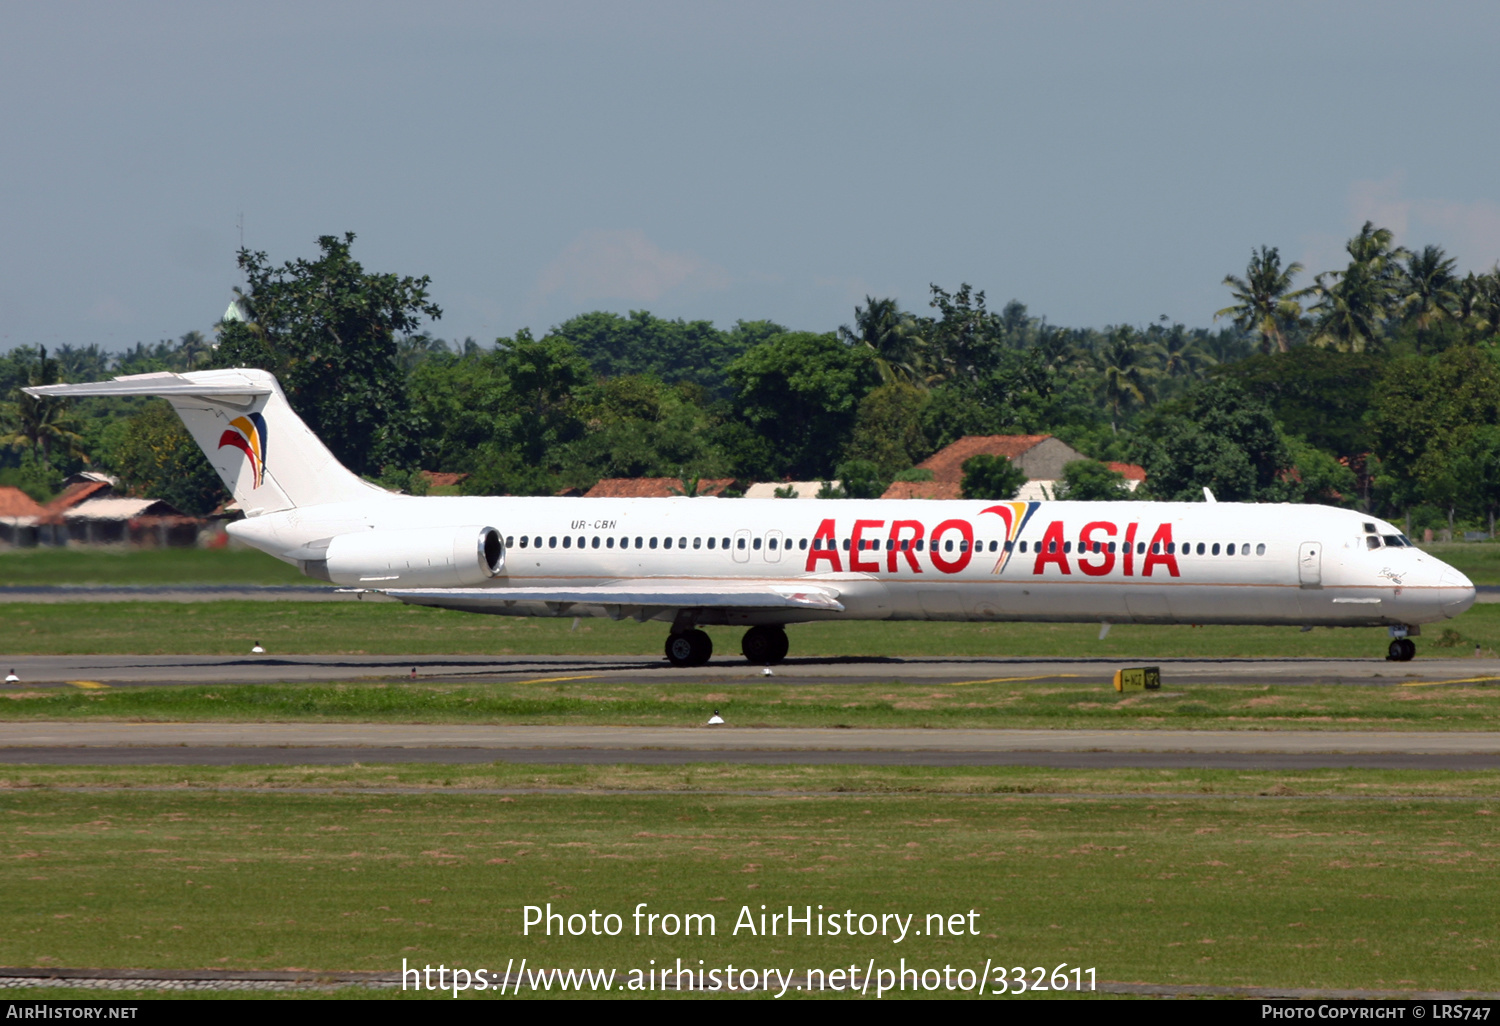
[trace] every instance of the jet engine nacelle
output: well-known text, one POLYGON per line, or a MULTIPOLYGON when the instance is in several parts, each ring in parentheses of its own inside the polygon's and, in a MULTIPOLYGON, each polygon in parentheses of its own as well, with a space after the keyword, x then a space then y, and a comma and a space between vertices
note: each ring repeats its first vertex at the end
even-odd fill
MULTIPOLYGON (((381 588, 392 587, 478 587, 504 571, 505 549, 503 538, 495 527, 474 526, 393 530, 373 530, 336 536, 328 545, 326 555, 326 579, 341 585, 381 588)), ((304 571, 316 576, 319 568, 309 564, 304 571)))

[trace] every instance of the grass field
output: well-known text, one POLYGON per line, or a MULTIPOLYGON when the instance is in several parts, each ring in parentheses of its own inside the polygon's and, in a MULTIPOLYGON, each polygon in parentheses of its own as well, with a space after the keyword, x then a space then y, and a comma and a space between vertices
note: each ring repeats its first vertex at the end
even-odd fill
MULTIPOLYGON (((215 550, 193 549, 130 549, 123 547, 0 549, 0 586, 48 585, 279 584, 316 584, 293 568, 255 550, 236 548, 215 550)), ((1422 548, 1467 574, 1477 584, 1500 584, 1500 543, 1435 543, 1422 548)))
POLYGON ((143 687, 106 689, 36 688, 0 692, 0 719, 106 719, 140 721, 254 721, 447 722, 582 725, 701 726, 715 708, 733 725, 745 727, 1112 728, 1235 729, 1500 730, 1500 682, 1428 686, 1172 684, 1169 669, 1164 691, 1121 696, 1101 681, 1037 684, 1024 679, 936 685, 926 681, 807 685, 683 677, 683 681, 611 683, 607 678, 490 683, 374 682, 339 684, 308 683, 143 687))
POLYGON ((208 549, 132 549, 121 546, 0 549, 0 586, 228 584, 274 585, 320 583, 304 577, 298 570, 256 550, 238 548, 208 549))
MULTIPOLYGON (((985 963, 1094 966, 1100 980, 1384 989, 1493 989, 1493 946, 1500 913, 1489 892, 1500 846, 1494 798, 1241 798, 1017 793, 1025 771, 966 771, 995 781, 990 794, 951 794, 906 775, 903 793, 771 796, 723 792, 490 794, 431 792, 305 794, 251 790, 29 787, 0 790, 8 831, 0 835, 0 962, 11 965, 352 969, 399 970, 402 960, 503 970, 510 958, 548 966, 636 968, 704 962, 797 970, 868 964, 982 968, 985 963), (883 938, 731 936, 743 905, 758 917, 760 904, 905 914, 978 912, 976 936, 883 938), (715 914, 718 933, 708 937, 554 937, 520 936, 523 905, 548 903, 566 913, 647 911, 715 914)), ((763 781, 737 769, 696 768, 722 788, 763 781)), ((158 779, 143 770, 118 770, 117 785, 158 779)), ((399 778, 410 766, 364 770, 399 778)))
MULTIPOLYGON (((271 655, 312 654, 661 655, 667 624, 584 618, 574 630, 571 619, 499 617, 382 603, 320 603, 226 601, 184 604, 157 602, 14 604, 0 606, 0 654, 244 654, 259 640, 271 655)), ((921 656, 1161 658, 1172 657, 1384 657, 1389 637, 1381 628, 1320 629, 1304 633, 1293 627, 1215 627, 1118 625, 1100 642, 1097 624, 990 624, 986 623, 856 622, 796 624, 788 628, 792 657, 921 656)), ((1429 627, 1418 643, 1419 655, 1472 656, 1477 644, 1491 656, 1500 650, 1500 604, 1481 604, 1454 620, 1429 627)), ((716 662, 739 663, 739 628, 708 628, 716 647, 716 662)))

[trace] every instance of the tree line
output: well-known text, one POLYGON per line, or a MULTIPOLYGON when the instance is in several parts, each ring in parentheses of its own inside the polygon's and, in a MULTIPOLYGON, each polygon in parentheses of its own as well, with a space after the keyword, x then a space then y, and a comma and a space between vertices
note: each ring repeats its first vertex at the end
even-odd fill
MULTIPOLYGON (((354 235, 321 237, 318 257, 275 264, 263 253, 241 250, 240 315, 217 325, 215 340, 196 332, 113 355, 91 347, 19 347, 0 359, 0 481, 47 498, 67 474, 90 466, 117 474, 134 490, 201 514, 223 501, 220 485, 165 403, 151 400, 37 403, 18 391, 21 385, 95 379, 113 374, 250 365, 275 372, 298 412, 350 469, 389 487, 423 492, 422 469, 466 473, 460 489, 469 494, 552 494, 612 477, 734 478, 743 481, 839 479, 848 497, 878 496, 893 480, 922 478, 916 463, 967 434, 1054 434, 1097 461, 1138 462, 1149 476, 1138 497, 1199 501, 1206 486, 1222 501, 1321 501, 1405 519, 1412 528, 1491 523, 1500 499, 1500 273, 1460 276, 1439 246, 1410 251, 1394 246, 1390 232, 1367 223, 1347 244, 1348 265, 1299 281, 1305 270, 1269 246, 1254 250, 1244 274, 1224 277, 1230 300, 1212 330, 1169 322, 1079 329, 1050 324, 1016 300, 991 310, 984 290, 933 285, 924 310, 908 310, 893 298, 867 297, 847 324, 825 331, 795 330, 768 320, 742 320, 727 328, 650 314, 583 313, 536 336, 526 329, 490 344, 445 340, 432 331, 443 312, 429 297, 430 279, 366 272, 351 253, 354 235)), ((1077 499, 1117 495, 1121 483, 1096 463, 1073 467, 1065 490, 1077 499)), ((1007 468, 988 466, 973 479, 976 490, 1009 488, 1007 468)))

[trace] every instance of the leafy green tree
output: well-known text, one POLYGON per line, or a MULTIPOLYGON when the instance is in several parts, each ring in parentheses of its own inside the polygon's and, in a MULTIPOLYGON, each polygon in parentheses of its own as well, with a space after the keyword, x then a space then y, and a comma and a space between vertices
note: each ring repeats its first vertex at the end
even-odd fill
POLYGON ((780 463, 781 475, 798 481, 829 477, 834 454, 842 450, 853 430, 858 404, 879 378, 869 352, 844 345, 832 334, 791 332, 775 336, 746 353, 728 367, 727 375, 736 392, 735 407, 742 420, 769 442, 780 463))
POLYGON ((739 323, 734 332, 722 333, 709 321, 664 320, 644 311, 632 311, 627 318, 609 312, 594 312, 577 316, 548 331, 547 337, 569 341, 600 377, 649 374, 667 383, 692 382, 720 395, 724 392, 724 368, 754 342, 765 339, 767 329, 785 330, 767 322, 739 323))
POLYGON ((150 400, 142 411, 129 418, 110 450, 108 465, 132 494, 166 501, 184 514, 200 516, 210 513, 228 498, 218 476, 168 403, 162 400, 150 400))
POLYGON ((1327 451, 1320 449, 1303 439, 1292 437, 1285 440, 1292 465, 1289 472, 1289 483, 1295 491, 1287 496, 1305 502, 1348 507, 1352 507, 1360 497, 1359 482, 1355 471, 1346 463, 1327 451))
POLYGON ((1300 299, 1310 293, 1310 289, 1292 290, 1292 279, 1305 268, 1296 261, 1282 268, 1278 248, 1261 246, 1258 252, 1253 251, 1244 278, 1227 274, 1222 283, 1230 288, 1237 303, 1216 312, 1214 318, 1229 316, 1243 331, 1255 331, 1260 335, 1262 352, 1285 352, 1289 349, 1284 328, 1301 320, 1303 313, 1300 299))
POLYGON ((961 496, 966 499, 991 500, 1013 499, 1028 479, 1022 470, 1006 457, 980 454, 967 459, 962 466, 961 496))
POLYGON ((923 430, 923 414, 931 399, 931 393, 909 383, 895 382, 873 388, 860 402, 851 439, 847 449, 848 459, 874 463, 883 475, 889 476, 925 458, 934 451, 923 430))
POLYGON ((1130 499, 1132 495, 1122 474, 1097 461, 1084 459, 1068 463, 1063 467, 1064 480, 1056 489, 1054 498, 1072 501, 1117 501, 1130 499))
POLYGON ((1374 388, 1370 418, 1374 446, 1389 477, 1391 499, 1406 509, 1425 501, 1449 510, 1450 521, 1455 511, 1473 500, 1466 479, 1473 471, 1464 469, 1475 461, 1475 440, 1484 428, 1500 423, 1500 372, 1493 352, 1473 346, 1456 346, 1434 356, 1404 355, 1388 360, 1374 388))
POLYGON ((1004 344, 1005 328, 1003 319, 987 310, 985 291, 975 291, 968 283, 962 283, 956 292, 950 293, 936 285, 931 285, 930 306, 938 312, 937 318, 924 318, 913 331, 926 340, 924 366, 927 381, 979 380, 994 369, 1004 344))
POLYGON ((1250 397, 1237 382, 1222 380, 1200 384, 1178 399, 1162 405, 1144 417, 1133 440, 1136 460, 1148 472, 1145 486, 1156 499, 1176 501, 1199 501, 1205 486, 1221 501, 1279 501, 1293 496, 1284 476, 1292 466, 1290 454, 1267 405, 1250 397))
POLYGON ((397 362, 397 335, 417 332, 423 317, 438 319, 442 310, 427 297, 431 279, 367 273, 349 254, 355 235, 319 237, 320 256, 315 260, 300 259, 272 267, 265 253, 241 249, 237 260, 249 283, 243 301, 251 320, 223 323, 217 360, 221 366, 253 366, 275 373, 294 408, 346 466, 360 474, 375 473, 388 464, 407 466, 416 458, 422 426, 410 415, 405 376, 397 362))
POLYGON ((864 460, 848 460, 837 467, 835 472, 840 482, 840 497, 858 499, 876 499, 881 497, 890 485, 892 479, 883 472, 879 466, 872 461, 864 460))
POLYGON ((1365 418, 1382 361, 1375 354, 1342 352, 1302 346, 1283 354, 1257 355, 1223 369, 1224 376, 1237 380, 1252 397, 1268 404, 1285 431, 1339 457, 1354 457, 1369 451, 1371 443, 1365 418))

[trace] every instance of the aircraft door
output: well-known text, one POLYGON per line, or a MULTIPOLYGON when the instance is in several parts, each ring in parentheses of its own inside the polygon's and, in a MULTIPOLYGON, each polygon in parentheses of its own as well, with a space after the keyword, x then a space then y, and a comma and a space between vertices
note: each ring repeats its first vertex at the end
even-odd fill
POLYGON ((784 546, 784 542, 781 531, 776 530, 767 532, 763 549, 763 556, 766 562, 779 562, 781 558, 781 553, 784 546))
POLYGON ((1314 542, 1305 542, 1300 545, 1298 566, 1299 578, 1299 583, 1302 588, 1321 588, 1321 560, 1322 544, 1314 542))
POLYGON ((737 562, 748 562, 750 557, 750 542, 751 532, 747 530, 740 530, 735 533, 732 552, 733 559, 737 562))

